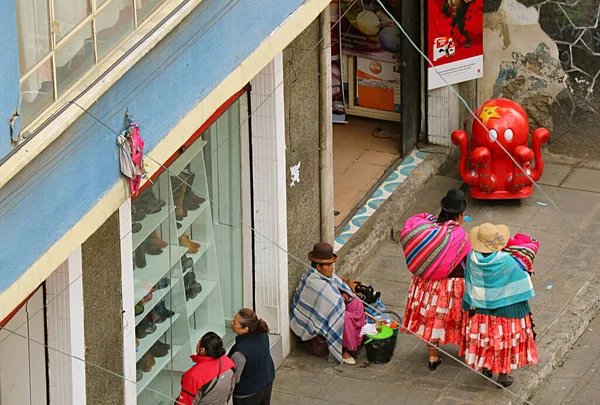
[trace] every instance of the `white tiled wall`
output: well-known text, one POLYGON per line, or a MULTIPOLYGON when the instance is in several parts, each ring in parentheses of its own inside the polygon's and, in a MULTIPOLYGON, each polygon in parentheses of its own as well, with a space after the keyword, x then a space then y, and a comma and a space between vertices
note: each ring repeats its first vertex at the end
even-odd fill
POLYGON ((48 365, 49 395, 52 405, 63 405, 80 404, 85 405, 86 401, 85 390, 86 383, 85 376, 85 363, 68 355, 74 356, 83 360, 85 356, 84 327, 81 248, 78 248, 69 259, 56 269, 46 281, 47 323, 48 346, 58 350, 48 350, 48 365))
POLYGON ((287 263, 286 176, 283 83, 283 66, 282 55, 280 54, 251 81, 252 143, 253 184, 254 190, 255 257, 256 309, 259 316, 267 321, 273 333, 281 335, 284 355, 289 352, 289 325, 287 263))
POLYGON ((460 128, 459 123, 459 101, 457 96, 447 87, 444 87, 428 91, 428 142, 433 144, 447 146, 453 146, 450 137, 453 131, 460 128))

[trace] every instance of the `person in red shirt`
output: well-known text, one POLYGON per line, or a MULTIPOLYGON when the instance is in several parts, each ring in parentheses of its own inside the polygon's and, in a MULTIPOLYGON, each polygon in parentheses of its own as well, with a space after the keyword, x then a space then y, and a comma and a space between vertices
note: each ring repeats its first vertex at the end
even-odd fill
POLYGON ((215 332, 208 332, 199 341, 196 348, 197 355, 192 355, 191 359, 196 364, 182 375, 181 386, 181 392, 175 404, 182 405, 227 405, 232 396, 235 384, 235 364, 226 354, 222 340, 215 332))

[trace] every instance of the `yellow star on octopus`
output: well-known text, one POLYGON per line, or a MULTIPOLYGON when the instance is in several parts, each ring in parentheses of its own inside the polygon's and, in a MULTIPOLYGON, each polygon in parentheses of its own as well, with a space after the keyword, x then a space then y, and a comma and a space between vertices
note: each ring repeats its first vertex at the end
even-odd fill
POLYGON ((497 111, 498 106, 488 106, 483 109, 483 110, 479 116, 479 117, 482 121, 484 125, 487 125, 487 121, 491 118, 501 118, 497 111))

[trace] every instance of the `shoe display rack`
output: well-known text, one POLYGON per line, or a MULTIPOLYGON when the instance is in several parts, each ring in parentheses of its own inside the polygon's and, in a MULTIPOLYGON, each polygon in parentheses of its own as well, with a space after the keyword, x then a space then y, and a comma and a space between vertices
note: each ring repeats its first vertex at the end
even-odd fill
POLYGON ((197 341, 210 330, 224 337, 226 331, 222 297, 210 202, 201 196, 208 196, 208 182, 203 149, 207 142, 200 139, 193 144, 149 187, 132 202, 133 231, 134 289, 135 303, 137 380, 138 384, 138 401, 141 405, 157 403, 158 395, 143 388, 149 387, 170 396, 179 394, 179 378, 191 365, 190 355, 195 353, 197 341))

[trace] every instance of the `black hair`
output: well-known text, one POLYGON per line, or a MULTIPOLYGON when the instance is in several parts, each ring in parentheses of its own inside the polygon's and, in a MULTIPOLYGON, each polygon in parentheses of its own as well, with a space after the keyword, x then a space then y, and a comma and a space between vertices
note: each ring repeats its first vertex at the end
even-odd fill
POLYGON ((451 213, 442 208, 440 213, 438 216, 438 223, 443 223, 447 222, 451 220, 456 221, 458 218, 463 212, 457 213, 451 213))
POLYGON ((221 338, 214 332, 207 332, 201 339, 200 343, 200 347, 205 349, 207 356, 213 358, 217 359, 225 355, 226 351, 223 346, 223 342, 221 338))
POLYGON ((270 332, 267 324, 264 320, 260 319, 252 309, 244 308, 237 312, 241 319, 240 323, 242 327, 249 329, 249 333, 256 333, 260 334, 270 332))

